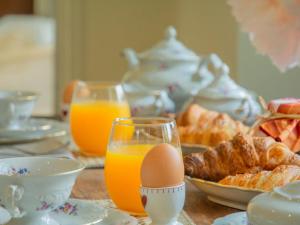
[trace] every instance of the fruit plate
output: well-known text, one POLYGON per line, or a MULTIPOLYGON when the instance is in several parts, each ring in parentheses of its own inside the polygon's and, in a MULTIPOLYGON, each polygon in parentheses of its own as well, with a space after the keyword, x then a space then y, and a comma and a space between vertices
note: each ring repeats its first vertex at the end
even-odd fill
POLYGON ((186 155, 192 153, 203 152, 211 148, 211 147, 204 145, 199 144, 195 144, 181 143, 181 147, 183 155, 186 155))
POLYGON ((196 186, 197 188, 206 194, 208 199, 213 202, 233 208, 239 209, 242 210, 246 210, 248 204, 251 199, 259 194, 263 193, 263 191, 259 190, 242 188, 238 187, 222 185, 215 182, 208 181, 200 179, 188 177, 187 175, 186 179, 196 186))

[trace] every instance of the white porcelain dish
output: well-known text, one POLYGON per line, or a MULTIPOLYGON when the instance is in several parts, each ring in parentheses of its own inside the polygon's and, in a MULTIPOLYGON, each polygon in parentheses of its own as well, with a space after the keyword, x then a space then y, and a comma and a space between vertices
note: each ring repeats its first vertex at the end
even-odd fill
POLYGON ((2 128, 11 129, 15 129, 21 127, 28 119, 31 115, 35 104, 37 99, 37 94, 27 91, 6 91, 2 90, 1 92, 0 90, 0 127, 2 128))
MULTIPOLYGON (((165 110, 173 110, 170 112, 180 111, 183 105, 192 95, 192 93, 196 93, 201 89, 205 87, 212 82, 214 76, 209 68, 214 66, 210 57, 203 57, 198 55, 188 48, 181 42, 177 38, 177 33, 174 27, 168 27, 165 32, 165 38, 150 49, 141 53, 136 53, 133 49, 125 48, 123 53, 129 64, 129 69, 124 76, 122 82, 125 86, 125 92, 140 92, 158 90, 164 90, 167 92, 168 98, 164 97, 165 110), (174 102, 170 105, 170 100, 174 102)), ((143 106, 150 110, 147 104, 152 102, 144 101, 145 95, 128 97, 130 105, 135 105, 139 102, 143 102, 143 106)), ((153 113, 161 110, 161 106, 150 105, 153 113)))
POLYGON ((248 223, 254 225, 300 225, 300 210, 299 206, 300 196, 300 181, 295 181, 288 184, 282 187, 275 187, 272 192, 268 192, 260 195, 252 199, 248 205, 247 209, 248 223))
POLYGON ((30 142, 44 139, 48 138, 59 137, 63 136, 67 134, 67 127, 65 124, 58 121, 47 119, 31 119, 29 123, 25 126, 21 128, 12 130, 2 129, 0 129, 0 145, 7 144, 13 144, 30 142))
POLYGON ((106 216, 107 213, 105 208, 101 206, 96 202, 94 201, 90 201, 75 199, 69 199, 67 202, 60 206, 56 209, 49 213, 49 217, 53 219, 61 225, 86 225, 97 224, 102 221, 106 216))
MULTIPOLYGON (((125 213, 115 209, 105 207, 98 201, 89 200, 69 199, 66 203, 60 206, 49 213, 49 217, 54 221, 60 225, 114 225, 118 224, 123 225, 123 224, 130 225, 137 225, 138 223, 137 219, 134 218, 125 213)), ((0 207, 0 224, 6 224, 10 219, 6 210, 0 207)))
POLYGON ((213 202, 230 207, 242 210, 246 210, 248 204, 251 199, 259 194, 263 193, 262 191, 258 190, 248 189, 230 186, 227 186, 219 184, 215 182, 206 181, 201 179, 186 177, 187 181, 188 180, 195 185, 198 189, 202 191, 206 194, 208 199, 213 202))
MULTIPOLYGON (((211 55, 211 61, 213 62, 215 70, 214 75, 215 75, 214 79, 208 86, 204 88, 199 90, 194 96, 190 98, 189 102, 197 103, 203 107, 208 109, 229 114, 233 118, 240 121, 244 122, 249 125, 251 125, 255 122, 257 115, 261 115, 262 111, 261 107, 258 101, 258 96, 254 93, 237 84, 234 80, 232 80, 229 74, 229 67, 216 55, 211 55)), ((186 106, 189 105, 187 102, 186 106)))
POLYGON ((8 223, 10 221, 11 217, 10 215, 4 208, 0 207, 0 223, 1 225, 4 224, 8 223))
POLYGON ((117 224, 124 225, 138 225, 138 223, 137 219, 119 210, 113 209, 107 209, 107 216, 99 223, 96 224, 99 225, 119 225, 117 224))
POLYGON ((36 131, 48 130, 51 129, 51 124, 47 123, 42 119, 34 119, 30 118, 32 119, 28 119, 28 121, 21 126, 17 128, 13 129, 0 128, 0 136, 6 135, 14 132, 29 131, 29 132, 36 131))
POLYGON ((214 221, 212 225, 248 225, 248 223, 247 216, 245 212, 240 212, 236 213, 230 214, 229 215, 219 218, 214 221))
POLYGON ((76 160, 50 157, 24 157, 20 158, 0 159, 0 202, 10 214, 13 218, 7 225, 39 225, 43 224, 48 225, 59 225, 49 218, 48 213, 62 204, 67 201, 71 193, 74 184, 77 177, 84 167, 81 163, 76 160))
POLYGON ((194 153, 203 152, 210 149, 211 147, 199 144, 193 144, 181 143, 181 147, 183 155, 188 155, 186 154, 194 153))

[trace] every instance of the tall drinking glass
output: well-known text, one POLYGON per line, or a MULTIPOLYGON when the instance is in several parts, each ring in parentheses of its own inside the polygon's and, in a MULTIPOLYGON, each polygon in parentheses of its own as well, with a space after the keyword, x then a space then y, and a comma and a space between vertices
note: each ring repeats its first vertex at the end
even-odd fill
POLYGON ((72 100, 70 112, 70 123, 72 136, 76 144, 80 149, 83 154, 94 156, 104 156, 106 151, 109 135, 113 120, 117 117, 126 117, 130 116, 130 108, 126 101, 122 86, 118 84, 98 82, 78 82, 75 88, 72 100))
POLYGON ((141 165, 144 157, 149 150, 154 146, 161 143, 167 143, 173 145, 177 151, 181 152, 181 151, 178 133, 175 121, 173 119, 163 118, 136 118, 118 118, 114 121, 106 156, 105 169, 105 179, 108 192, 110 196, 119 209, 126 211, 133 215, 144 215, 145 213, 140 198, 139 189, 141 185, 140 174, 141 165))

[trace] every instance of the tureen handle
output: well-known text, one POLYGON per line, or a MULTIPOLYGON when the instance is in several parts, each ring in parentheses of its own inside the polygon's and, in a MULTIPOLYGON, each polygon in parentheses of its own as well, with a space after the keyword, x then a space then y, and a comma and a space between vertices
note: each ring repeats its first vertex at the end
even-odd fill
POLYGON ((216 78, 223 74, 227 74, 229 73, 229 69, 227 65, 224 63, 223 62, 217 54, 213 53, 208 56, 204 58, 200 62, 198 66, 197 73, 192 77, 193 81, 202 81, 203 78, 208 76, 212 78, 210 81, 210 83, 213 78, 216 78))
POLYGON ((213 67, 213 71, 210 72, 215 76, 215 78, 219 77, 223 75, 228 75, 229 73, 229 68, 221 59, 217 54, 213 53, 208 56, 208 59, 210 63, 211 63, 213 67))
POLYGON ((9 185, 6 190, 6 198, 4 204, 5 209, 8 211, 13 218, 20 218, 24 216, 25 214, 25 213, 22 209, 17 206, 17 202, 22 199, 24 193, 24 189, 22 186, 16 185, 9 185))
POLYGON ((133 49, 129 48, 125 48, 123 51, 123 55, 124 55, 128 62, 130 70, 131 69, 137 67, 139 65, 139 61, 136 53, 133 49))

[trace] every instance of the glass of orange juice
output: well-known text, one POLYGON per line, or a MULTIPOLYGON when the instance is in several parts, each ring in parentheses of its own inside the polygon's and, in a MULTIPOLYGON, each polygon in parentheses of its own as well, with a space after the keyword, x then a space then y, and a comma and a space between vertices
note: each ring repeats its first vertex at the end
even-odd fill
POLYGON ((125 97, 122 87, 120 84, 97 82, 87 82, 80 81, 76 85, 73 95, 70 111, 70 126, 73 139, 83 154, 91 156, 104 156, 106 152, 110 132, 113 120, 118 117, 126 117, 130 116, 130 109, 125 97))
POLYGON ((141 165, 144 157, 149 150, 154 146, 161 143, 167 143, 172 145, 181 151, 179 139, 175 121, 173 119, 163 118, 136 118, 117 118, 113 123, 110 139, 106 156, 105 167, 105 180, 108 192, 111 198, 119 209, 123 210, 133 215, 145 215, 145 213, 141 202, 139 190, 141 185, 140 174, 141 165))

